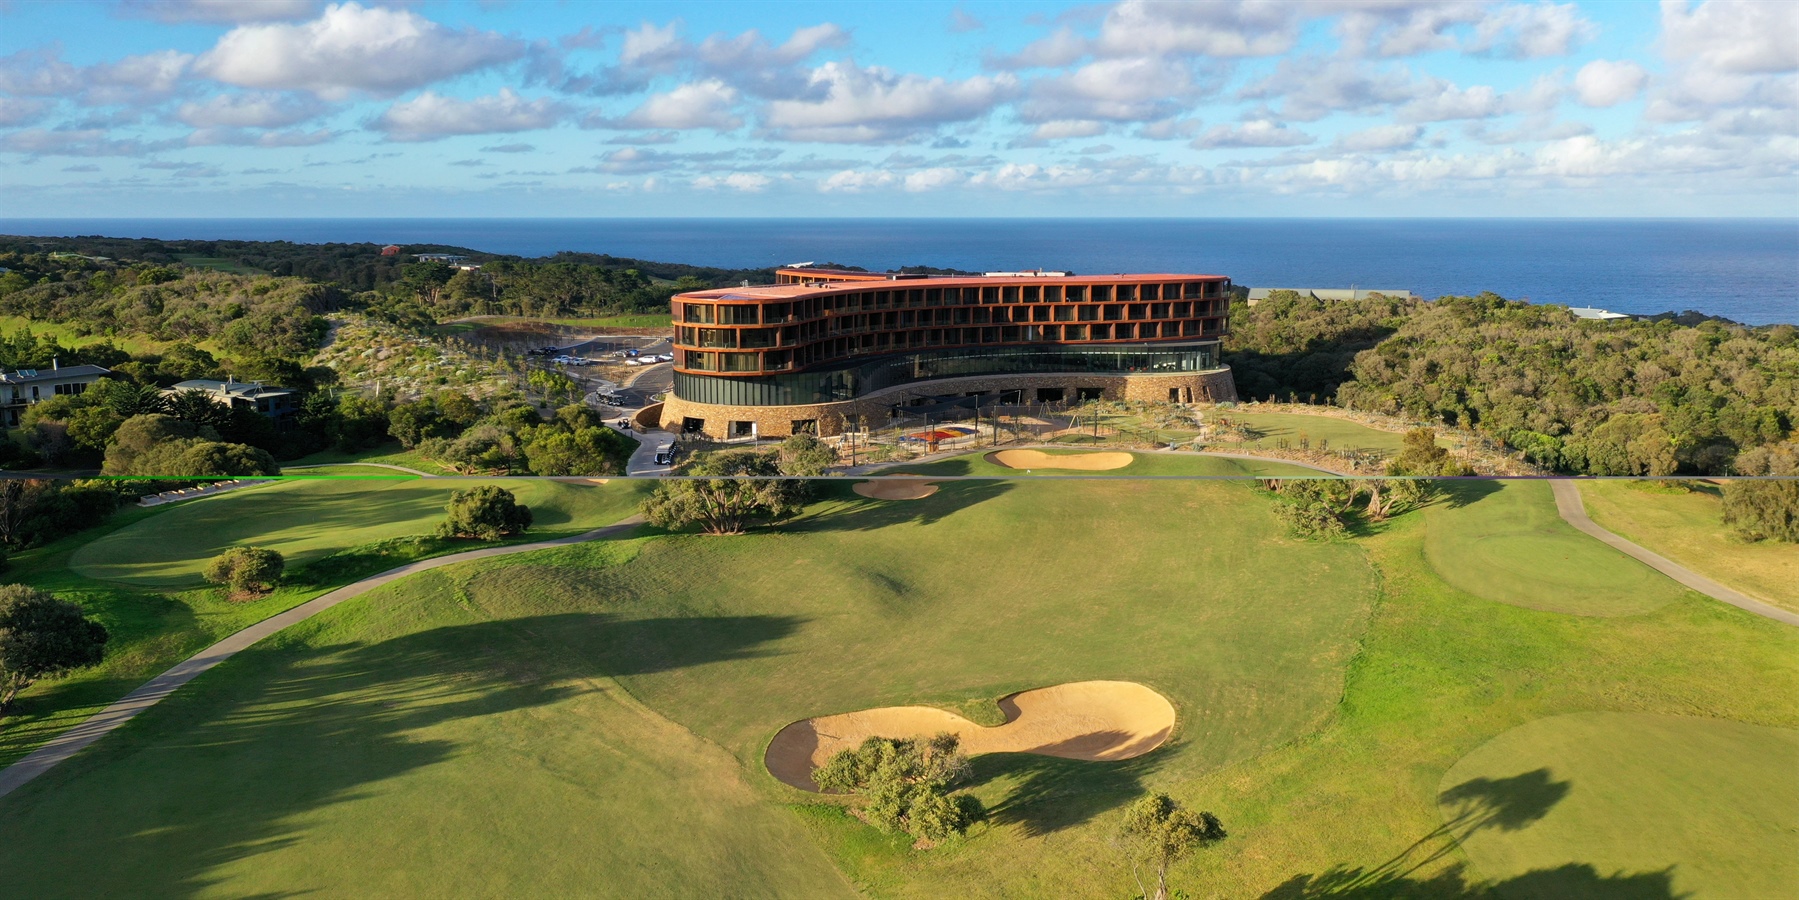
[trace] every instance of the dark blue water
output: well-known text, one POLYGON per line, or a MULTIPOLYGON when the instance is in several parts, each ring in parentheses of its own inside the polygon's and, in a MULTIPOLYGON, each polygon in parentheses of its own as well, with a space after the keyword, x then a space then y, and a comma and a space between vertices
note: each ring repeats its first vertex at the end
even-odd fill
POLYGON ((0 219, 0 233, 50 235, 98 234, 131 237, 450 244, 498 253, 538 256, 566 250, 727 267, 760 267, 803 261, 836 262, 880 269, 916 264, 975 270, 1053 269, 1080 272, 1190 272, 1223 274, 1251 287, 1350 287, 1404 289, 1429 297, 1490 291, 1512 298, 1647 313, 1693 309, 1753 324, 1799 321, 1799 220, 1258 219, 1165 220, 981 219, 0 219))

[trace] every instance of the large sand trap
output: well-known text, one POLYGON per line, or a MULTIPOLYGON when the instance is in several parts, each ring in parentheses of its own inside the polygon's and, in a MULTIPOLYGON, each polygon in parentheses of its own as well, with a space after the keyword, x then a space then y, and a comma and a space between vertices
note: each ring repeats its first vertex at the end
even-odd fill
POLYGON ((1108 470, 1122 468, 1134 461, 1131 454, 1118 451, 1052 455, 1039 450, 1007 450, 988 453, 985 458, 988 462, 1001 466, 1016 469, 1033 469, 1108 470))
POLYGON ((852 488, 858 495, 881 500, 915 500, 927 497, 938 491, 938 485, 928 480, 920 478, 907 480, 891 479, 857 482, 852 488))
POLYGON ((1003 752, 1020 752, 1082 760, 1121 760, 1140 756, 1160 746, 1171 734, 1176 714, 1168 700, 1150 688, 1132 682, 1086 681, 1021 692, 998 701, 1008 723, 986 728, 945 710, 916 706, 880 708, 792 722, 776 735, 764 756, 768 770, 780 781, 805 790, 818 791, 810 773, 839 751, 857 746, 868 737, 906 738, 928 736, 947 731, 959 735, 963 751, 970 755, 1003 752))

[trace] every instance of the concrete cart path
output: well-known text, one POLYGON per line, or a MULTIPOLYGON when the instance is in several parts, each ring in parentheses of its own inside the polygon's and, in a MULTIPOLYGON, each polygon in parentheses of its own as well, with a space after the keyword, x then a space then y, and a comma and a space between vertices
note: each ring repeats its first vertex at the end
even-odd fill
POLYGON ((1558 511, 1562 518, 1575 528, 1632 557, 1693 590, 1752 613, 1790 625, 1799 626, 1799 615, 1757 600, 1696 573, 1666 558, 1644 548, 1594 523, 1587 514, 1577 486, 1571 479, 1550 479, 1558 511))
POLYGON ((618 537, 636 528, 644 519, 635 515, 616 524, 575 536, 538 542, 484 548, 414 562, 349 584, 234 633, 164 672, 86 720, 55 737, 30 754, 0 772, 0 798, 13 791, 112 732, 179 689, 189 681, 263 639, 373 589, 412 574, 452 564, 618 537))

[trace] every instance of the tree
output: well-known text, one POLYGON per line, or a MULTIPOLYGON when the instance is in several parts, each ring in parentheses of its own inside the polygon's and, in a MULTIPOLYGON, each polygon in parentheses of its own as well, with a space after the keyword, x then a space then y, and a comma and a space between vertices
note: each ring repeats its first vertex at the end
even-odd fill
POLYGON ((151 413, 129 417, 116 429, 106 451, 103 473, 107 475, 122 475, 135 474, 137 457, 149 452, 168 442, 191 439, 198 434, 195 426, 165 414, 151 413))
POLYGON ((801 433, 787 437, 779 447, 779 467, 782 474, 805 477, 822 476, 836 461, 836 451, 812 434, 801 433))
POLYGON ((631 453, 632 442, 612 429, 603 427, 583 427, 570 432, 547 426, 535 430, 524 451, 530 471, 539 475, 617 475, 623 473, 631 453))
POLYGON ((285 560, 279 552, 261 548, 241 546, 231 548, 212 559, 204 570, 204 578, 211 583, 230 586, 233 596, 246 597, 260 595, 272 590, 284 570, 285 560))
POLYGON ((1394 475, 1423 476, 1449 476, 1469 474, 1468 470, 1453 459, 1447 449, 1438 445, 1435 429, 1422 427, 1410 430, 1402 437, 1402 450, 1388 463, 1388 473, 1394 475))
POLYGON ((1119 842, 1131 859, 1133 875, 1146 898, 1153 897, 1138 873, 1138 864, 1146 864, 1156 873, 1153 900, 1164 900, 1168 897, 1167 872, 1170 866, 1194 852, 1223 840, 1227 835, 1219 819, 1210 812, 1195 812, 1182 808, 1179 803, 1166 794, 1157 793, 1140 799, 1127 810, 1119 832, 1119 842))
POLYGON ((0 586, 0 714, 6 710, 19 692, 39 678, 98 663, 108 636, 105 627, 85 617, 80 607, 33 588, 17 584, 0 586))
POLYGON ((954 788, 967 780, 970 769, 966 756, 959 751, 959 737, 946 731, 927 740, 869 737, 858 747, 840 751, 814 773, 814 781, 823 790, 862 794, 867 801, 861 811, 868 822, 884 831, 903 831, 922 840, 942 840, 962 832, 983 814, 978 800, 970 795, 953 795, 954 788))
POLYGON ((529 507, 519 503, 512 492, 495 485, 479 485, 470 489, 454 491, 447 507, 447 519, 438 526, 438 535, 444 537, 462 537, 494 541, 506 536, 523 532, 532 525, 533 517, 529 507))
POLYGON ((687 473, 700 479, 663 481, 642 504, 641 510, 650 523, 670 530, 697 523, 705 533, 716 535, 740 534, 758 520, 776 520, 799 512, 804 502, 800 482, 778 478, 781 474, 775 454, 755 451, 736 451, 707 454, 695 463, 687 473))
POLYGON ((1753 541, 1769 540, 1799 544, 1799 481, 1792 480, 1734 479, 1725 483, 1723 490, 1723 521, 1745 539, 1753 541))

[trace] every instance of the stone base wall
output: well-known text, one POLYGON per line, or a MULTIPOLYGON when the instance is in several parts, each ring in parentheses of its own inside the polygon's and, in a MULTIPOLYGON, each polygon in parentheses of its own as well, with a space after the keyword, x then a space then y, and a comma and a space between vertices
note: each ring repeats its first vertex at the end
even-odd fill
POLYGON ((1237 399, 1233 379, 1228 366, 1206 371, 1159 375, 1061 374, 986 375, 918 382, 876 392, 852 400, 825 404, 785 406, 731 406, 690 402, 670 394, 661 406, 661 428, 680 432, 687 418, 703 420, 702 432, 714 438, 730 437, 731 422, 754 422, 761 437, 784 437, 793 434, 795 423, 811 421, 822 436, 842 433, 846 421, 858 416, 876 423, 886 421, 891 406, 921 394, 935 396, 1024 389, 1026 402, 1034 401, 1036 388, 1064 389, 1066 400, 1076 399, 1079 388, 1100 389, 1103 399, 1160 402, 1214 402, 1237 399))

